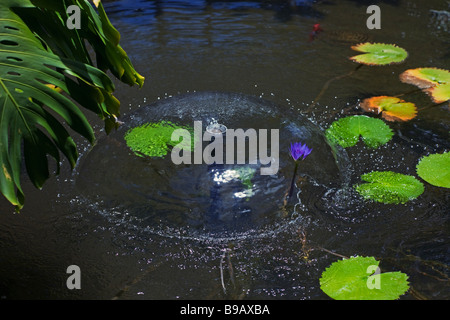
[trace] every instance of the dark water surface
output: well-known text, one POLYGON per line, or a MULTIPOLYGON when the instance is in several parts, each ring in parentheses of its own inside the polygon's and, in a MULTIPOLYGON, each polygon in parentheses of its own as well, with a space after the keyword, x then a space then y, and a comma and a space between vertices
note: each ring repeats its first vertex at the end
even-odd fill
MULTIPOLYGON (((350 158, 343 168, 335 167, 329 150, 319 150, 304 162, 308 182, 281 218, 278 213, 291 172, 286 148, 306 124, 319 132, 344 114, 358 114, 357 101, 373 95, 396 95, 415 89, 399 81, 398 75, 406 69, 431 66, 448 69, 450 65, 450 1, 378 1, 381 11, 381 30, 367 30, 366 1, 297 1, 295 6, 283 1, 105 1, 106 12, 122 36, 121 43, 139 72, 146 77, 145 87, 140 90, 117 83, 116 96, 121 101, 124 126, 132 124, 134 113, 145 117, 145 107, 154 102, 181 105, 177 97, 196 92, 211 97, 211 92, 250 95, 255 113, 231 108, 227 120, 256 128, 285 127, 280 144, 281 169, 268 187, 257 189, 263 181, 257 180, 255 201, 242 202, 238 209, 257 217, 246 230, 236 229, 238 235, 212 233, 196 221, 205 215, 199 208, 180 220, 152 215, 148 219, 147 212, 171 212, 166 194, 152 194, 158 190, 167 190, 175 180, 177 188, 185 188, 184 197, 175 198, 174 211, 190 206, 188 200, 202 199, 191 207, 203 208, 204 196, 212 185, 197 171, 170 171, 170 160, 149 164, 149 168, 168 171, 168 175, 151 181, 119 146, 106 148, 123 130, 105 139, 100 120, 89 114, 100 140, 94 149, 80 139, 80 164, 73 173, 64 162, 62 175, 51 179, 40 192, 25 182, 26 204, 20 215, 4 200, 0 199, 0 297, 11 299, 329 299, 319 288, 320 274, 341 255, 376 256, 382 270, 407 272, 412 289, 402 299, 449 299, 450 227, 449 190, 425 184, 425 191, 418 199, 402 205, 387 205, 362 201, 356 194, 343 192, 341 179, 351 184, 359 182, 359 175, 374 170, 388 170, 415 175, 415 165, 423 155, 450 150, 448 106, 425 109, 412 121, 405 124, 390 124, 396 134, 387 145, 372 151, 359 144, 341 155, 350 158), (349 47, 364 40, 398 44, 410 53, 404 64, 386 67, 363 67, 351 76, 332 82, 317 104, 310 107, 327 80, 349 72, 357 66, 347 58, 355 54, 349 47), (80 266, 82 278, 81 290, 68 290, 66 267, 73 264, 80 266), (312 26, 318 22, 325 31, 312 41, 308 41, 312 26), (270 110, 267 117, 256 107, 258 99, 270 110), (188 189, 193 179, 209 188, 188 189), (124 177, 136 185, 123 189, 124 177), (145 206, 145 198, 158 204, 145 206), (317 181, 322 172, 326 181, 317 181)), ((430 105, 430 98, 421 93, 412 93, 407 98, 422 108, 430 105)))

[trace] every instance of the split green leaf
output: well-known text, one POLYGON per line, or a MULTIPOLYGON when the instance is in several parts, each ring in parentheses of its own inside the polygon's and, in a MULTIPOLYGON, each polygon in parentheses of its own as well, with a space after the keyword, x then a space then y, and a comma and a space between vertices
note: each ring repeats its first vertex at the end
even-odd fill
POLYGON ((397 46, 394 44, 372 43, 367 42, 350 47, 356 51, 365 53, 350 58, 352 61, 363 64, 373 66, 377 66, 388 65, 396 63, 401 63, 409 56, 406 50, 397 46))
POLYGON ((361 137, 366 145, 371 148, 376 148, 390 141, 393 135, 393 132, 387 124, 382 120, 361 115, 356 115, 340 119, 332 123, 330 127, 326 130, 325 134, 328 140, 332 143, 336 143, 345 148, 355 146, 361 137))

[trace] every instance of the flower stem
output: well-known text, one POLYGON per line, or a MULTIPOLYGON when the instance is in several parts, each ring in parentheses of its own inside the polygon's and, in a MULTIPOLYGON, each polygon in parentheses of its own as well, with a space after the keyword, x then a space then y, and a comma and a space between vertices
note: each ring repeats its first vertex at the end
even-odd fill
POLYGON ((293 175, 290 187, 288 198, 290 198, 292 195, 295 183, 295 179, 298 167, 298 161, 296 161, 295 164, 294 174, 293 175))

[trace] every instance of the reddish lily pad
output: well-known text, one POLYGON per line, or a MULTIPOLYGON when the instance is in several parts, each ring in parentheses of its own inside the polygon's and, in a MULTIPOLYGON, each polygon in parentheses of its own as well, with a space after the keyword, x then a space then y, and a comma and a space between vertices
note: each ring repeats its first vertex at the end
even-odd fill
POLYGON ((363 110, 379 114, 382 113, 383 118, 389 121, 408 121, 414 118, 417 114, 417 109, 414 103, 404 101, 396 97, 384 96, 378 96, 365 99, 360 105, 363 110))
POLYGON ((418 68, 416 69, 409 69, 402 73, 399 77, 402 82, 410 84, 415 85, 420 88, 429 95, 435 103, 441 103, 450 100, 450 71, 444 69, 434 68, 418 68))

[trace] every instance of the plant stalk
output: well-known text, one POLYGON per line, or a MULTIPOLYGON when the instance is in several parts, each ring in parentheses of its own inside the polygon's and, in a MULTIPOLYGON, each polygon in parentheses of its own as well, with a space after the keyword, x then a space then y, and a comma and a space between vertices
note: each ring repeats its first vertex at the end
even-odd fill
POLYGON ((291 183, 289 192, 288 197, 289 199, 292 195, 295 183, 295 179, 298 167, 299 162, 297 161, 296 160, 295 165, 294 172, 291 183))

